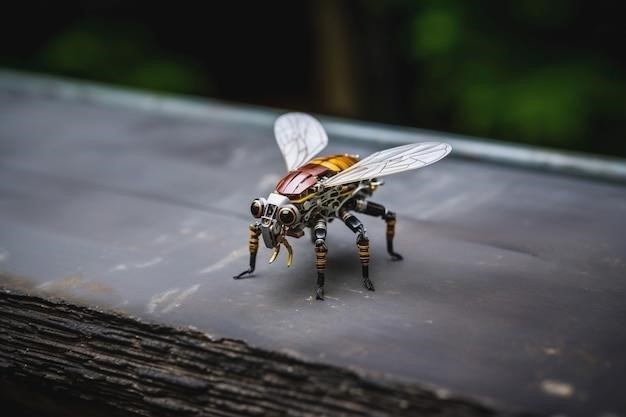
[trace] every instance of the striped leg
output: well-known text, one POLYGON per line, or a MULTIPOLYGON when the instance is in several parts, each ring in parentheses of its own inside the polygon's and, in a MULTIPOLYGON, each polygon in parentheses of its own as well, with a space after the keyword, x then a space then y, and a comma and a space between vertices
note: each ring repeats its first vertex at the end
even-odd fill
POLYGON ((394 251, 393 241, 395 234, 396 215, 392 212, 387 212, 384 218, 386 223, 386 232, 387 250, 389 254, 395 260, 402 260, 404 256, 394 251))
POLYGON ((369 244, 369 240, 365 234, 365 232, 360 232, 357 236, 357 246, 359 253, 359 258, 361 263, 362 269, 362 273, 363 283, 364 287, 370 291, 375 291, 373 284, 369 278, 369 265, 370 257, 369 244))
POLYGON ((362 274, 363 284, 366 289, 370 291, 375 291, 374 287, 369 277, 369 263, 370 259, 369 242, 365 228, 361 222, 353 215, 349 211, 345 210, 340 213, 343 221, 353 232, 357 234, 357 246, 362 269, 362 274))
POLYGON ((249 267, 248 269, 233 277, 235 279, 241 279, 246 275, 254 273, 256 262, 256 257, 258 249, 258 244, 259 240, 258 237, 260 233, 259 225, 255 223, 252 223, 249 228, 250 232, 249 237, 249 250, 250 254, 249 267))
POLYGON ((353 204, 356 211, 369 215, 382 218, 386 223, 386 232, 387 250, 389 254, 395 260, 401 260, 404 258, 400 254, 394 251, 393 241, 395 234, 396 217, 395 213, 389 211, 383 206, 377 203, 363 200, 356 200, 353 204))
POLYGON ((323 300, 324 296, 325 272, 327 260, 327 248, 325 243, 327 232, 327 222, 323 219, 319 219, 314 227, 312 235, 314 237, 315 251, 316 258, 315 262, 317 273, 317 278, 316 299, 323 300))

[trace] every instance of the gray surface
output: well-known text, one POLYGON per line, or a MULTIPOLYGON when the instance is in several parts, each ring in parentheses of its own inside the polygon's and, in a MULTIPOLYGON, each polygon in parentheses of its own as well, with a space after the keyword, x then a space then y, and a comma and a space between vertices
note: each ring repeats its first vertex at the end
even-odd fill
MULTIPOLYGON (((508 408, 576 415, 599 415, 624 412, 626 286, 625 187, 450 158, 420 171, 392 176, 374 198, 399 213, 396 248, 406 256, 403 262, 390 262, 384 250, 384 222, 362 216, 372 239, 371 275, 378 292, 371 294, 360 288, 359 265, 352 232, 337 222, 330 224, 327 302, 317 302, 311 298, 315 284, 312 249, 306 239, 294 240, 295 264, 287 270, 283 253, 274 266, 264 263, 271 253, 261 250, 256 278, 236 282, 229 277, 246 267, 248 210, 250 199, 268 194, 284 171, 281 156, 273 141, 271 127, 247 127, 224 120, 207 108, 207 120, 202 120, 19 93, 0 93, 0 270, 13 276, 6 285, 32 286, 52 294, 109 307, 161 323, 193 326, 216 337, 236 337, 256 346, 288 352, 302 358, 345 366, 374 375, 435 386, 446 392, 476 398, 508 408)), ((373 144, 344 143, 331 137, 328 153, 348 151, 364 155, 378 149, 373 144)))
MULTIPOLYGON (((331 137, 364 143, 371 143, 375 146, 390 146, 415 142, 446 141, 455 148, 455 156, 555 172, 569 173, 622 183, 626 183, 626 159, 605 156, 581 154, 574 152, 552 150, 535 146, 501 142, 402 126, 390 126, 371 122, 353 121, 318 115, 331 137)), ((4 69, 0 69, 0 90, 50 96, 125 109, 148 111, 155 115, 161 114, 205 120, 209 116, 224 122, 264 128, 272 124, 275 118, 284 111, 247 105, 233 105, 209 99, 200 99, 189 96, 183 97, 136 91, 100 84, 38 74, 32 74, 4 69)))

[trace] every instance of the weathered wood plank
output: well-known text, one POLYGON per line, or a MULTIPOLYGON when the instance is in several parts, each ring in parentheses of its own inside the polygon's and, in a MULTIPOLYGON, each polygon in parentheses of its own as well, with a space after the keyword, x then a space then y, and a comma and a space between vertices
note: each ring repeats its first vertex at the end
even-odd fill
POLYGON ((0 293, 0 380, 35 381, 65 395, 105 404, 117 412, 149 416, 211 415, 216 416, 317 416, 321 415, 368 416, 487 416, 495 414, 491 409, 464 400, 440 398, 432 392, 409 385, 382 380, 376 381, 336 367, 302 361, 282 354, 252 347, 240 341, 226 339, 214 340, 198 331, 147 323, 119 314, 5 290, 0 293))

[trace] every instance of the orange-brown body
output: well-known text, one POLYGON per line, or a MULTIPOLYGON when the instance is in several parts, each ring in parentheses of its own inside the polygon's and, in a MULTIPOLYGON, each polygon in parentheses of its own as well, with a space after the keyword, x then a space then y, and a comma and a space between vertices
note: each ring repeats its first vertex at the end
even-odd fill
POLYGON ((321 177, 330 177, 342 171, 355 164, 359 160, 357 156, 347 155, 328 155, 330 156, 319 157, 311 160, 306 164, 296 170, 290 172, 277 183, 276 192, 286 196, 291 200, 298 200, 306 196, 321 177))

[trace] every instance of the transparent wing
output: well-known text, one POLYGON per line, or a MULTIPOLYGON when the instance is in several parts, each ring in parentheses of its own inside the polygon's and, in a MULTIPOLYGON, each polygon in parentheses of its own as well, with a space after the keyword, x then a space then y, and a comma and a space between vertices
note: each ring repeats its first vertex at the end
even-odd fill
POLYGON ((362 180, 380 177, 405 171, 424 167, 438 161, 451 152, 451 146, 445 143, 429 142, 424 142, 400 146, 377 152, 365 158, 352 166, 332 177, 324 183, 327 186, 334 186, 362 180))
POLYGON ((286 162, 287 169, 291 171, 301 166, 326 147, 328 140, 326 132, 318 120, 307 114, 303 113, 288 113, 278 117, 274 125, 275 138, 286 162))

